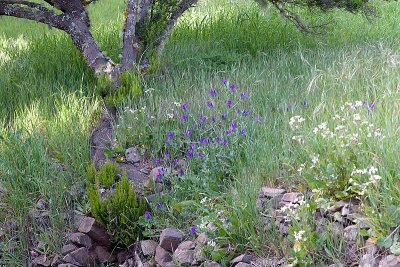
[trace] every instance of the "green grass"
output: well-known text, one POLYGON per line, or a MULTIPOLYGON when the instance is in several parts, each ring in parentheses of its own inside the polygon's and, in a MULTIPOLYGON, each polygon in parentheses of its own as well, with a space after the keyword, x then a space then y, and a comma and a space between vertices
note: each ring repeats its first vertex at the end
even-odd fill
MULTIPOLYGON (((396 3, 376 2, 379 17, 370 23, 362 16, 339 12, 330 13, 318 21, 335 18, 325 36, 304 36, 272 10, 262 12, 246 1, 210 1, 200 1, 199 6, 187 13, 178 24, 169 41, 157 72, 143 78, 145 89, 154 89, 152 96, 142 101, 149 110, 157 110, 156 118, 165 118, 164 108, 174 102, 189 101, 199 110, 204 105, 208 89, 217 85, 223 77, 250 93, 253 108, 264 118, 262 126, 244 149, 247 160, 235 165, 236 179, 221 192, 222 209, 229 210, 232 223, 228 240, 240 248, 251 247, 264 254, 289 255, 291 244, 274 233, 264 232, 258 227, 260 219, 255 208, 255 200, 262 182, 293 187, 300 181, 283 173, 297 151, 287 144, 291 137, 288 124, 290 116, 303 115, 309 120, 308 131, 318 122, 330 119, 332 112, 347 101, 370 100, 376 102, 373 120, 386 137, 381 145, 368 144, 366 149, 375 150, 382 180, 380 188, 368 197, 367 209, 382 209, 382 218, 371 215, 379 235, 384 236, 389 234, 396 219, 384 208, 391 205, 398 206, 400 200, 398 191, 399 153, 398 129, 400 69, 399 8, 396 3), (300 103, 306 99, 309 103, 309 108, 303 108, 300 103), (295 108, 286 113, 288 104, 295 108)), ((71 186, 80 193, 89 159, 89 137, 91 128, 101 109, 102 103, 94 94, 97 82, 65 34, 38 24, 9 18, 0 18, 0 116, 1 120, 0 165, 1 184, 7 191, 1 201, 0 220, 5 221, 16 220, 19 226, 16 233, 19 239, 10 233, 6 235, 6 242, 2 242, 0 265, 23 266, 33 240, 41 240, 43 252, 58 252, 69 221, 63 219, 65 214, 80 208, 84 201, 71 192, 71 186), (30 211, 42 197, 47 203, 46 209, 50 212, 49 221, 27 220, 30 211)), ((90 8, 95 36, 103 49, 116 61, 120 46, 118 35, 122 13, 122 4, 115 5, 113 1, 101 1, 90 8)), ((314 255, 314 263, 322 265, 334 261, 344 253, 340 244, 329 240, 322 244, 314 255), (334 252, 327 258, 317 257, 327 249, 334 252)), ((174 218, 165 214, 158 227, 173 224, 187 231, 188 223, 182 223, 183 213, 174 218)), ((186 200, 191 188, 183 186, 168 201, 186 200)), ((142 104, 127 100, 124 107, 142 104)), ((154 142, 151 152, 155 155, 159 152, 154 142)), ((160 125, 157 135, 162 136, 164 128, 160 125)), ((188 213, 192 216, 200 213, 196 210, 188 213)), ((198 192, 214 194, 219 192, 198 192)))

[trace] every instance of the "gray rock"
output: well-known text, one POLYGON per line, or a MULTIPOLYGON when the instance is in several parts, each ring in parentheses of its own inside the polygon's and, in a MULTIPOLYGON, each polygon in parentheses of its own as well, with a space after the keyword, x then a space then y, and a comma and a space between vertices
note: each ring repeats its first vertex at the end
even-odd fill
POLYGON ((241 262, 240 262, 234 266, 239 267, 252 267, 252 265, 247 263, 241 262))
POLYGON ((196 244, 199 245, 206 245, 210 240, 207 235, 206 233, 202 233, 200 234, 199 234, 195 241, 196 244))
POLYGON ((303 196, 303 194, 301 193, 292 192, 290 193, 285 193, 282 197, 282 201, 284 202, 288 202, 295 203, 299 201, 303 196))
POLYGON ((203 250, 203 246, 201 245, 197 245, 194 250, 194 259, 192 263, 192 265, 196 265, 201 263, 205 261, 207 259, 205 254, 203 250))
POLYGON ((172 257, 168 251, 159 245, 159 246, 156 247, 155 259, 156 263, 163 267, 165 267, 167 263, 172 262, 172 257))
POLYGON ((195 243, 191 241, 185 241, 181 243, 174 252, 173 257, 182 265, 190 265, 194 260, 194 253, 195 243))
POLYGON ((69 235, 69 240, 73 243, 80 246, 83 246, 89 249, 92 247, 92 242, 91 238, 87 235, 83 233, 73 233, 69 235))
POLYGON ((370 238, 368 238, 365 243, 364 249, 365 247, 365 253, 367 254, 371 254, 373 255, 377 253, 378 249, 377 245, 376 245, 374 240, 370 238))
POLYGON ((252 255, 245 253, 247 254, 243 254, 236 257, 232 260, 231 261, 230 263, 232 266, 239 263, 240 262, 246 263, 250 264, 251 262, 254 258, 252 255))
POLYGON ((206 261, 204 266, 207 267, 220 267, 220 266, 217 262, 213 261, 206 261))
POLYGON ((82 247, 66 255, 63 259, 65 262, 80 266, 85 266, 90 263, 90 255, 88 250, 86 247, 82 247))
POLYGON ((165 250, 173 252, 183 240, 183 234, 179 231, 177 229, 171 228, 167 228, 162 231, 160 238, 160 242, 159 246, 165 249, 165 250))
POLYGON ((65 264, 59 264, 58 267, 76 267, 78 266, 73 264, 67 263, 63 263, 65 264))
POLYGON ((97 261, 101 263, 112 262, 116 261, 116 256, 112 254, 103 246, 96 246, 94 250, 94 252, 96 256, 97 261))
POLYGON ((124 250, 117 253, 117 260, 119 264, 123 264, 126 260, 133 257, 135 255, 132 252, 127 249, 124 250))
POLYGON ((154 256, 156 251, 156 248, 158 244, 155 241, 151 240, 144 240, 140 242, 141 249, 144 256, 154 256))
POLYGON ((136 163, 141 161, 141 157, 139 152, 137 148, 135 147, 130 147, 132 148, 128 148, 125 152, 125 156, 126 160, 132 163, 136 163))
POLYGON ((379 262, 378 263, 378 259, 372 254, 364 254, 359 264, 359 267, 377 267, 379 262))
POLYGON ((105 229, 103 226, 96 222, 94 218, 90 217, 84 217, 81 222, 78 229, 79 232, 87 234, 90 237, 97 243, 104 246, 109 247, 111 246, 111 243, 110 238, 105 229))
POLYGON ((42 266, 47 267, 51 265, 52 257, 48 257, 45 255, 41 255, 37 257, 31 262, 35 265, 39 265, 42 266))
POLYGON ((390 255, 387 256, 381 259, 378 266, 381 267, 400 267, 400 256, 390 255))
POLYGON ((64 255, 65 255, 77 249, 78 247, 76 245, 72 244, 68 244, 64 245, 61 249, 61 254, 64 255))
POLYGON ((347 227, 343 230, 344 236, 344 240, 347 242, 355 243, 357 241, 359 234, 359 229, 357 225, 351 225, 347 227))
POLYGON ((266 187, 262 187, 259 195, 260 197, 273 198, 277 196, 283 195, 286 191, 285 189, 274 188, 266 187))

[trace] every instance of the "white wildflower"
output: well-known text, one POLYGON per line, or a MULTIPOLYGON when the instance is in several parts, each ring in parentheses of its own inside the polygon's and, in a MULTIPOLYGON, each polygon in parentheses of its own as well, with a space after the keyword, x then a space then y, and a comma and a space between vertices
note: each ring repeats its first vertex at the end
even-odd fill
POLYGON ((304 136, 300 135, 296 135, 298 136, 293 136, 292 139, 293 140, 298 142, 302 144, 303 142, 304 144, 304 136))

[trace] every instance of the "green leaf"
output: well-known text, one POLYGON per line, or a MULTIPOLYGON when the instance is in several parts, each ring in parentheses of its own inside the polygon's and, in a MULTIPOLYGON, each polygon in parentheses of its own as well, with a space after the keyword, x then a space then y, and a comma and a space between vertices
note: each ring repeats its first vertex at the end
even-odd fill
POLYGON ((174 211, 181 212, 182 210, 196 206, 196 202, 192 200, 186 200, 188 201, 184 201, 174 204, 172 207, 172 208, 174 211))
POLYGON ((391 253, 392 253, 397 256, 399 256, 400 254, 400 243, 396 242, 394 242, 390 248, 391 253))
POLYGON ((211 257, 213 261, 217 262, 221 260, 226 254, 227 251, 224 249, 217 249, 219 250, 215 250, 211 252, 211 257))
POLYGON ((393 239, 391 237, 387 237, 385 238, 379 238, 376 243, 377 246, 381 248, 385 248, 387 249, 391 247, 393 243, 393 239))
POLYGON ((360 231, 359 231, 361 236, 365 237, 369 237, 369 232, 365 229, 360 229, 360 231))

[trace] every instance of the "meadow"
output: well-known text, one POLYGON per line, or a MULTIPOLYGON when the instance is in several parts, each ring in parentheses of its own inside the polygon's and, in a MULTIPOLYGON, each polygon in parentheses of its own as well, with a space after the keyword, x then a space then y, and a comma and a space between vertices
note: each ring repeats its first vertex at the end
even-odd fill
MULTIPOLYGON (((306 255, 293 251, 293 238, 282 237, 277 231, 263 229, 263 219, 255 204, 261 186, 266 185, 301 191, 313 188, 317 195, 328 202, 335 198, 354 196, 363 199, 362 206, 372 230, 368 234, 376 240, 395 235, 400 219, 399 169, 400 81, 400 7, 397 3, 374 1, 378 16, 370 21, 360 14, 349 14, 341 11, 310 15, 311 22, 330 22, 324 35, 304 35, 272 9, 262 11, 254 4, 244 0, 203 0, 180 20, 166 46, 158 70, 141 77, 144 93, 141 98, 127 99, 117 107, 119 112, 115 126, 117 146, 124 147, 141 144, 153 158, 162 157, 165 133, 177 128, 166 122, 170 108, 180 110, 175 103, 188 103, 195 114, 208 113, 209 89, 215 89, 222 92, 234 84, 237 92, 247 92, 246 106, 258 123, 244 123, 248 132, 245 141, 220 152, 229 156, 228 179, 212 180, 213 172, 222 168, 212 160, 200 171, 190 173, 173 186, 170 194, 163 199, 164 210, 154 211, 155 220, 150 228, 153 232, 170 225, 187 232, 193 225, 201 229, 201 217, 208 221, 222 213, 228 225, 217 239, 241 251, 248 249, 266 257, 283 257, 290 263, 295 257, 314 266, 326 266, 332 263, 345 264, 346 252, 342 242, 328 235, 319 236, 309 245, 301 246, 306 255), (315 128, 335 133, 334 114, 347 118, 340 125, 346 128, 346 136, 357 134, 357 144, 345 146, 342 138, 317 136, 315 128), (349 181, 352 171, 376 167, 380 180, 363 188, 364 180, 357 180, 359 187, 349 181), (141 120, 132 119, 128 110, 146 110, 141 120), (361 132, 358 122, 375 125, 371 136, 367 130, 361 132), (295 115, 306 119, 298 126, 289 123, 295 115), (177 208, 177 204, 189 201, 196 204, 188 208, 177 208), (331 187, 344 176, 346 186, 331 187), (205 205, 203 199, 212 199, 213 204, 205 205), (297 142, 292 136, 300 136, 305 141, 297 142), (143 139, 142 130, 153 137, 143 139), (305 169, 303 173, 297 171, 302 163, 305 169), (319 162, 312 160, 320 155, 319 162), (352 107, 357 100, 356 111, 352 107)), ((90 149, 89 140, 92 128, 100 117, 104 104, 97 92, 98 83, 66 35, 36 23, 8 18, 0 18, 0 219, 0 266, 25 266, 29 260, 32 245, 49 254, 59 252, 68 230, 71 226, 73 212, 90 212, 84 189, 90 149), (49 216, 42 220, 32 215, 45 210, 49 216)), ((94 34, 103 49, 117 62, 119 50, 119 33, 123 10, 123 1, 102 0, 90 7, 94 34)), ((296 231, 307 228, 308 216, 292 229, 296 231)), ((222 115, 226 108, 223 101, 213 112, 222 115)))

